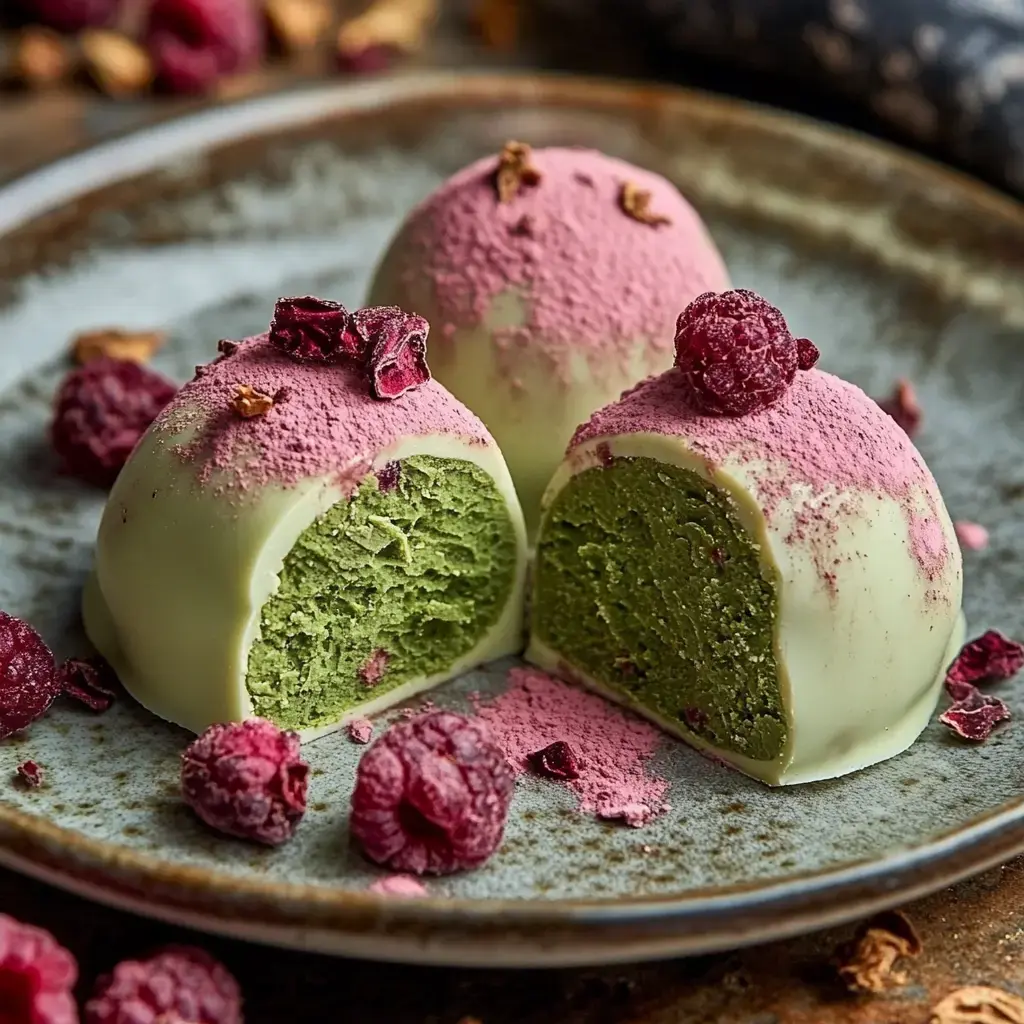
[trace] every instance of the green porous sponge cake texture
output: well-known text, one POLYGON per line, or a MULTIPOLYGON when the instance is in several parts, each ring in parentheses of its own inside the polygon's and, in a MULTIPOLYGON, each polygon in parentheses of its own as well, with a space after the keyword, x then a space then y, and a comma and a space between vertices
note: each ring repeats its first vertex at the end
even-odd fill
POLYGON ((700 736, 712 745, 758 761, 776 759, 786 747, 787 725, 779 685, 773 637, 777 606, 776 581, 765 576, 755 543, 740 524, 727 496, 693 471, 648 458, 615 458, 607 466, 588 469, 573 477, 557 495, 546 514, 537 552, 533 615, 534 635, 581 671, 629 703, 641 705, 669 723, 700 736))
POLYGON ((283 727, 305 729, 336 721, 347 711, 409 681, 441 672, 474 647, 498 620, 514 584, 517 558, 516 538, 505 502, 490 476, 471 462, 415 455, 398 463, 397 483, 384 491, 373 473, 366 478, 351 501, 336 504, 302 533, 283 563, 278 591, 263 605, 260 633, 249 654, 246 684, 256 712, 283 727))

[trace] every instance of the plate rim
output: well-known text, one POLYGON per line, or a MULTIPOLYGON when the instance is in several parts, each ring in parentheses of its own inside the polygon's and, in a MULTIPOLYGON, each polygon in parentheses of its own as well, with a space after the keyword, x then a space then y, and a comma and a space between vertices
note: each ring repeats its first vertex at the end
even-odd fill
MULTIPOLYGON (((90 899, 144 903, 145 912, 174 919, 189 916, 242 916, 268 928, 294 926, 328 934, 316 948, 360 956, 353 942, 386 928, 394 959, 452 963, 425 933, 431 928, 489 938, 487 950, 468 950, 455 961, 530 966, 608 962, 731 948, 836 924, 933 891, 994 866, 1024 851, 1024 796, 917 846, 897 848, 886 856, 758 883, 697 889, 671 896, 637 896, 596 899, 477 899, 436 897, 402 900, 332 886, 256 880, 209 868, 185 866, 61 827, 0 800, 0 861, 68 889, 90 889, 90 899), (624 957, 609 945, 628 933, 634 940, 624 957)), ((164 161, 283 129, 423 102, 468 106, 526 103, 606 109, 643 107, 702 110, 703 116, 833 149, 838 145, 917 180, 941 186, 1024 233, 1024 204, 961 172, 861 133, 761 105, 672 86, 529 72, 415 71, 361 82, 297 88, 186 111, 79 149, 0 185, 0 238, 91 192, 157 169, 164 161)))

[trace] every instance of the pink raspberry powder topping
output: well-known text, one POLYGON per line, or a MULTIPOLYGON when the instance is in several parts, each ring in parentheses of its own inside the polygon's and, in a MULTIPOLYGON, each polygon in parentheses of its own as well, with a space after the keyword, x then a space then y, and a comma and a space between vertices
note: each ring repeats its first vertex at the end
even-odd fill
POLYGON ((532 768, 537 752, 552 754, 552 748, 563 744, 572 751, 575 778, 568 777, 567 785, 579 798, 579 810, 639 827, 668 808, 664 800, 669 783, 649 773, 645 767, 661 740, 661 731, 643 720, 578 687, 561 682, 536 669, 511 669, 508 690, 492 701, 478 704, 478 716, 487 722, 513 767, 520 773, 532 768))
POLYGON ((279 845, 291 838, 305 813, 309 767, 301 757, 299 736, 295 733, 283 731, 268 721, 254 717, 244 722, 213 725, 190 745, 182 756, 181 782, 184 799, 207 825, 226 834, 271 845, 279 845))
POLYGON ((793 337, 781 312, 753 291, 737 289, 719 294, 709 292, 695 298, 678 318, 675 337, 676 365, 682 371, 685 384, 695 407, 711 415, 741 416, 764 409, 780 399, 794 381, 797 370, 808 370, 816 364, 819 353, 811 341, 793 337))
POLYGON ((1024 645, 1008 638, 996 630, 989 630, 981 636, 965 645, 947 671, 946 688, 955 701, 961 699, 956 689, 957 684, 972 684, 982 681, 1000 681, 1012 678, 1024 665, 1024 645))
POLYGON ((486 726, 477 720, 448 711, 436 711, 393 724, 366 752, 360 762, 353 794, 350 831, 370 859, 402 872, 444 874, 481 865, 500 845, 514 788, 514 774, 486 726))
POLYGON ((236 981, 226 968, 202 950, 189 947, 169 947, 142 961, 125 961, 117 965, 111 974, 101 978, 85 1008, 85 1024, 231 1024, 242 1024, 242 997, 236 981))
POLYGON ((346 357, 363 358, 358 338, 349 332, 350 314, 344 306, 336 302, 307 296, 277 299, 268 335, 271 343, 297 360, 312 362, 330 362, 346 357))
POLYGON ((65 473, 100 487, 110 487, 142 435, 177 392, 176 386, 158 374, 132 362, 103 358, 91 362, 73 371, 66 377, 57 394, 51 432, 52 444, 65 473))
POLYGON ((46 931, 17 921, 0 913, 0 1019, 6 1024, 78 1024, 78 1015, 73 993, 77 977, 77 967, 74 957, 46 931))
POLYGON ((44 714, 59 694, 61 689, 52 652, 34 629, 23 621, 0 611, 0 740, 24 729, 44 714))
POLYGON ((160 84, 169 91, 177 93, 198 93, 210 89, 220 77, 253 66, 263 51, 263 29, 257 5, 250 0, 154 0, 150 10, 146 35, 148 47, 155 62, 160 84))

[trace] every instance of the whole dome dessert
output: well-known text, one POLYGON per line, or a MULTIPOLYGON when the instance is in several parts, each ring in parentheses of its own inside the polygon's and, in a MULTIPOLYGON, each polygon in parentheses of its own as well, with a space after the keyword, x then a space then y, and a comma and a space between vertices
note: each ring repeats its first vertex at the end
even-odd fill
POLYGON ((262 717, 309 739, 520 648, 526 545, 522 516, 504 459, 483 423, 430 376, 425 357, 427 322, 394 308, 348 312, 336 303, 301 297, 278 301, 270 333, 220 345, 221 355, 181 390, 141 440, 113 486, 99 529, 94 572, 85 590, 84 615, 88 634, 134 696, 155 714, 198 733, 211 724, 262 717))
POLYGON ((639 385, 580 426, 545 496, 537 547, 528 659, 633 708, 693 745, 774 786, 836 777, 898 754, 915 741, 934 711, 946 668, 962 640, 960 549, 938 487, 920 455, 899 425, 857 387, 813 367, 819 353, 809 340, 793 338, 780 311, 750 291, 700 296, 678 318, 675 367, 639 385))
POLYGON ((577 425, 638 381, 672 365, 671 330, 678 310, 700 293, 729 287, 725 266, 699 215, 673 185, 658 175, 591 150, 566 148, 532 149, 510 142, 499 155, 485 158, 457 173, 408 215, 381 262, 370 291, 369 303, 398 305, 423 315, 434 326, 430 367, 438 380, 482 418, 504 451, 532 535, 538 521, 541 497, 577 425))

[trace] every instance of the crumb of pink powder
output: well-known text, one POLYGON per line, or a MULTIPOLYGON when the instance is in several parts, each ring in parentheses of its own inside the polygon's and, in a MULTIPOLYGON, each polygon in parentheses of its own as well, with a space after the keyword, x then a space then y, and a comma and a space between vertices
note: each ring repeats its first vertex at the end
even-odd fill
POLYGON ((561 740, 571 745, 580 755, 579 776, 565 783, 578 797, 580 811, 639 827, 669 808, 664 799, 669 782, 650 773, 647 763, 661 740, 660 730, 598 696, 534 669, 514 668, 508 674, 510 685, 507 691, 490 702, 477 702, 477 714, 486 721, 513 768, 520 773, 529 770, 531 754, 561 740))
POLYGON ((428 895, 427 889, 415 878, 409 875, 396 874, 379 879, 368 886, 368 891, 381 895, 415 898, 428 895))
POLYGON ((372 722, 366 718, 357 718, 348 723, 347 730, 349 737, 354 743, 363 744, 368 744, 373 734, 374 727, 372 722))
POLYGON ((954 523, 954 529, 962 550, 979 551, 985 549, 989 542, 989 531, 983 526, 973 522, 960 520, 954 523))

